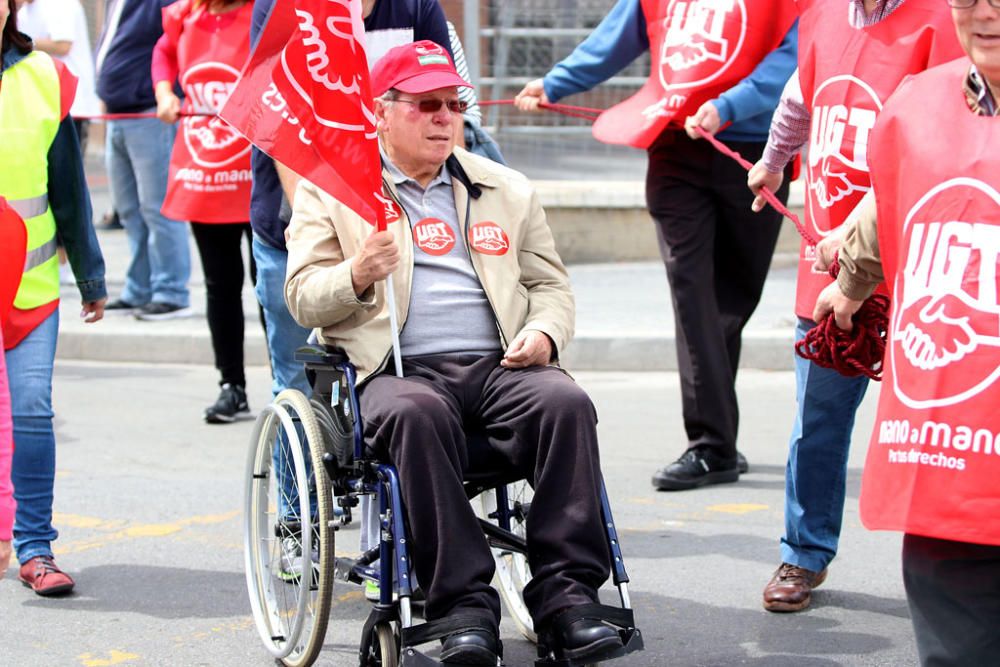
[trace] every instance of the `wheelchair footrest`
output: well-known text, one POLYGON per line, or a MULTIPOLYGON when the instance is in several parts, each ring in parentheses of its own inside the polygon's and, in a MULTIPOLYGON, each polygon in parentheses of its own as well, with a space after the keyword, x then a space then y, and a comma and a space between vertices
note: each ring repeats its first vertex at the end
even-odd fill
POLYGON ((596 604, 587 604, 573 608, 560 617, 558 622, 567 623, 583 618, 600 620, 618 631, 623 645, 605 651, 578 658, 557 657, 555 653, 543 644, 544 638, 540 637, 538 648, 539 659, 535 663, 535 667, 580 667, 618 658, 643 649, 644 645, 641 633, 635 626, 634 615, 632 609, 596 604))
POLYGON ((401 650, 401 654, 400 667, 439 667, 442 663, 429 657, 412 647, 408 647, 401 650))
POLYGON ((535 667, 583 667, 589 665, 619 658, 637 651, 643 650, 644 645, 641 633, 637 628, 619 631, 623 638, 623 646, 604 653, 577 660, 550 657, 541 658, 535 662, 535 667))
MULTIPOLYGON (((436 640, 440 640, 450 635, 470 630, 483 629, 491 633, 496 632, 493 622, 475 614, 455 614, 448 617, 426 622, 422 624, 403 629, 401 635, 401 658, 400 667, 427 667, 440 665, 440 662, 421 653, 416 647, 436 640)), ((498 661, 498 665, 502 665, 502 661, 498 661)))

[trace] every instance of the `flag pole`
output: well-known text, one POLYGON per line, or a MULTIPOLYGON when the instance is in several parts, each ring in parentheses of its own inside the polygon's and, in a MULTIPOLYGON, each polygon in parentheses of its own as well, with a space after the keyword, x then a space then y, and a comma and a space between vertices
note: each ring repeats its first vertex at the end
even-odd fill
POLYGON ((402 378, 403 376, 400 347, 399 334, 399 330, 393 280, 392 276, 390 273, 386 278, 386 283, 387 305, 389 310, 392 341, 393 356, 396 372, 396 376, 402 378))

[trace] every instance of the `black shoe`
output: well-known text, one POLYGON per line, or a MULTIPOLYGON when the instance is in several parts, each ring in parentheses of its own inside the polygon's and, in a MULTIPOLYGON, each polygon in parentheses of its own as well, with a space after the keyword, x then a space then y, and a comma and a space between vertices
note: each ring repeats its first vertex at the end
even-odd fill
POLYGON ((738 480, 740 472, 737 457, 730 459, 721 459, 708 447, 699 446, 687 450, 678 460, 659 470, 653 476, 652 483, 659 490, 687 490, 706 485, 735 482, 738 480))
POLYGON ((135 317, 140 320, 147 321, 154 321, 183 318, 191 316, 193 311, 190 307, 160 302, 151 302, 140 308, 135 312, 135 317))
POLYGON ((120 298, 109 302, 105 306, 104 311, 105 315, 129 315, 134 314, 139 307, 120 298))
POLYGON ((741 475, 748 473, 749 469, 748 461, 742 452, 737 451, 737 458, 738 470, 741 475))
POLYGON ((114 211, 104 214, 100 223, 96 227, 103 230, 119 230, 123 229, 123 225, 121 223, 117 212, 114 211))
POLYGON ((235 421, 239 413, 250 413, 245 390, 242 386, 223 383, 218 399, 213 405, 205 409, 204 419, 207 423, 231 423, 235 421))
POLYGON ((590 618, 579 618, 567 623, 561 622, 557 615, 543 641, 547 648, 553 651, 557 659, 570 660, 574 661, 598 658, 623 647, 623 643, 618 631, 599 620, 590 618))
POLYGON ((495 634, 485 630, 476 629, 450 635, 444 639, 439 661, 444 664, 482 666, 496 667, 498 660, 498 656, 500 652, 499 641, 495 634))

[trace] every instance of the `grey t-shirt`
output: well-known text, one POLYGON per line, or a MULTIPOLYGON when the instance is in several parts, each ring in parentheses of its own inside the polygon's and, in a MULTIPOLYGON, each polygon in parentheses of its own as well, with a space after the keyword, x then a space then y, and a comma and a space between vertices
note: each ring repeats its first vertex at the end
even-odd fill
POLYGON ((398 169, 383 152, 382 156, 410 223, 414 242, 414 267, 408 316, 400 334, 401 355, 405 357, 456 353, 485 354, 499 351, 501 347, 498 329, 493 311, 474 269, 455 205, 453 187, 447 167, 443 165, 441 172, 425 189, 398 169))

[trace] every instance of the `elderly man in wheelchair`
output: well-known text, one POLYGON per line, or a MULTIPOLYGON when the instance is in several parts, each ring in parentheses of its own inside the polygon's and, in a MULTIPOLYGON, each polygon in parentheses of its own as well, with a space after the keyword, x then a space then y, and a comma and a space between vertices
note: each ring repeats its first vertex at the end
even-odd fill
POLYGON ((535 192, 521 174, 455 148, 453 127, 463 105, 456 90, 465 85, 444 49, 427 41, 391 49, 371 73, 383 164, 384 194, 392 211, 388 231, 377 232, 351 209, 305 181, 297 189, 289 232, 286 298, 291 312, 302 325, 318 329, 320 342, 345 353, 356 372, 360 436, 368 453, 396 467, 413 573, 426 595, 425 617, 441 642, 441 664, 498 665, 503 654, 498 635, 500 600, 492 584, 496 560, 462 482, 482 466, 505 467, 529 483, 534 493, 525 530, 530 581, 523 588, 523 601, 538 632, 539 656, 552 664, 581 665, 616 657, 642 646, 632 622, 599 603, 598 592, 615 560, 620 561, 600 471, 595 410, 586 393, 556 364, 574 329, 574 299, 535 192), (384 279, 391 274, 395 280, 403 368, 392 362, 390 323, 384 279))

